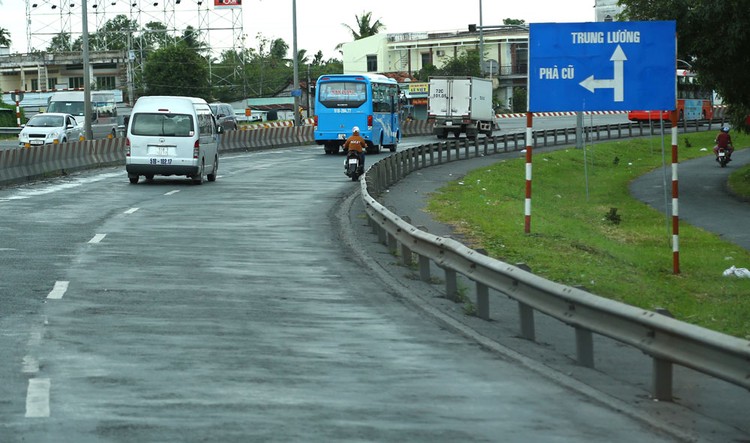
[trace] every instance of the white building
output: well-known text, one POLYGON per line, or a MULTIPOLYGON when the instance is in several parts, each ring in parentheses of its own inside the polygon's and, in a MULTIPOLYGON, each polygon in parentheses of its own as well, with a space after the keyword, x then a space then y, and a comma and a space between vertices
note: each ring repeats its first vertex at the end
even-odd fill
MULTIPOLYGON (((470 50, 480 50, 480 32, 468 31, 381 34, 343 44, 343 61, 345 73, 408 73, 413 75, 423 68, 430 65, 441 67, 450 60, 470 50)), ((497 26, 482 32, 482 38, 488 75, 494 79, 500 101, 510 107, 510 98, 514 87, 526 87, 526 81, 528 65, 528 26, 497 26)))

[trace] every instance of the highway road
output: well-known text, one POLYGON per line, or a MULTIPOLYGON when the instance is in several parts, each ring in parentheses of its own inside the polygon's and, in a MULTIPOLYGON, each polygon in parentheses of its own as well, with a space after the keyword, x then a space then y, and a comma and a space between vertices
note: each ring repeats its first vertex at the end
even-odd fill
MULTIPOLYGON (((322 148, 309 146, 222 156, 218 181, 197 186, 182 178, 158 178, 151 183, 129 184, 123 167, 93 170, 24 185, 0 188, 0 262, 3 272, 0 289, 0 442, 392 441, 471 442, 679 441, 678 437, 558 382, 558 376, 542 374, 488 349, 397 297, 381 278, 371 274, 340 236, 349 218, 338 216, 338 210, 359 188, 343 174, 343 157, 324 155, 322 148)), ((386 153, 367 157, 372 162, 386 153)))
MULTIPOLYGON (((553 117, 538 117, 534 119, 534 129, 549 129, 574 127, 577 119, 573 116, 563 116, 553 117)), ((584 120, 584 124, 589 126, 622 123, 627 123, 626 114, 621 113, 617 114, 587 115, 584 120)), ((524 132, 526 125, 526 119, 518 117, 499 119, 500 130, 495 132, 496 134, 524 132)), ((18 149, 17 139, 9 139, 5 140, 0 140, 0 150, 14 149, 18 149)))

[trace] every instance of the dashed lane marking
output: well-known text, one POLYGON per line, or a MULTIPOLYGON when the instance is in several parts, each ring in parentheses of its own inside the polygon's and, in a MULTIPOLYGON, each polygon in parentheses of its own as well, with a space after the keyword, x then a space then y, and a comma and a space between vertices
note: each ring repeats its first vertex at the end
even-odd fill
POLYGON ((87 243, 92 243, 92 244, 96 243, 100 243, 106 236, 106 234, 97 234, 87 243))
POLYGON ((47 378, 31 378, 28 383, 26 402, 26 412, 25 416, 28 418, 41 418, 50 416, 50 411, 49 400, 51 381, 47 378))
POLYGON ((62 298, 67 290, 69 285, 69 281, 57 281, 47 297, 49 299, 62 299, 62 298))

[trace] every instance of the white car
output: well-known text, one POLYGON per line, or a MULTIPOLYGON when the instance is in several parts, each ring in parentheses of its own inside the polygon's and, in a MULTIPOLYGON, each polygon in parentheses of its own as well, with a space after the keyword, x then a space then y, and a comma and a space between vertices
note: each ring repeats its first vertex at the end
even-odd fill
POLYGON ((81 133, 81 129, 76 120, 71 114, 61 113, 41 113, 33 116, 23 127, 19 135, 19 147, 29 147, 50 144, 56 144, 79 141, 81 133))

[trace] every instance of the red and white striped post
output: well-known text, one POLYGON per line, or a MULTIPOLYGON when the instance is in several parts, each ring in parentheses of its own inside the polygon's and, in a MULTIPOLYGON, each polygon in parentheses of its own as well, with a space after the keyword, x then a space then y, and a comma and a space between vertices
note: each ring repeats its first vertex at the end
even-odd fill
POLYGON ((525 221, 524 225, 526 234, 530 233, 531 227, 531 200, 532 178, 532 155, 533 133, 532 129, 533 117, 533 112, 527 112, 526 143, 526 152, 525 175, 526 179, 525 200, 525 221))
POLYGON ((679 215, 678 192, 678 153, 677 149, 678 119, 678 115, 675 109, 671 114, 670 118, 672 126, 671 130, 672 150, 672 228, 673 274, 680 274, 679 257, 679 215))
POLYGON ((17 100, 15 101, 16 107, 17 127, 21 127, 21 119, 20 104, 20 100, 17 100))

